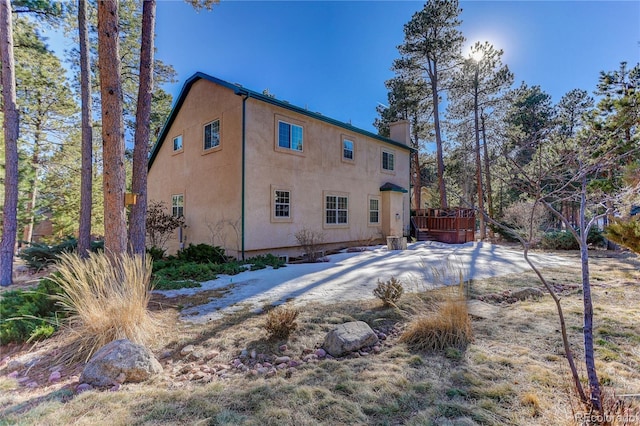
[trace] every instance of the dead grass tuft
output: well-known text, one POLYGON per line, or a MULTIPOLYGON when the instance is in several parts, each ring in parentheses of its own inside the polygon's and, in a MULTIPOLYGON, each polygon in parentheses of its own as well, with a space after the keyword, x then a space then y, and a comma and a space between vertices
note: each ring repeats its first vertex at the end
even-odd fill
POLYGON ((151 295, 150 288, 151 266, 150 257, 145 262, 141 257, 128 255, 110 256, 103 254, 91 254, 88 259, 81 259, 77 254, 62 254, 58 272, 52 279, 58 282, 64 291, 61 295, 57 296, 58 302, 70 315, 63 332, 68 340, 61 356, 63 361, 88 360, 97 349, 114 340, 126 338, 136 343, 146 344, 158 335, 159 325, 147 308, 151 295))
POLYGON ((272 338, 288 338, 292 331, 296 329, 298 324, 296 320, 301 311, 297 310, 297 309, 285 306, 280 306, 273 309, 268 312, 264 327, 272 338))
POLYGON ((473 337, 471 321, 468 312, 466 300, 459 298, 450 298, 440 303, 434 312, 420 316, 410 322, 399 340, 405 343, 415 350, 423 351, 434 350, 443 350, 449 347, 464 349, 473 337))

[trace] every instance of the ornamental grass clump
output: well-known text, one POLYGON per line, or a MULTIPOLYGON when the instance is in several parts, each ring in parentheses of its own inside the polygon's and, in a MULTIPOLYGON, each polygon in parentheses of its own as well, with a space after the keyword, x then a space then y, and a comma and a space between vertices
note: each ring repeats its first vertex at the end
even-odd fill
POLYGON ((472 329, 465 299, 448 299, 438 305, 437 309, 430 314, 422 315, 411 321, 399 340, 415 350, 422 351, 437 351, 452 348, 464 349, 472 339, 472 329))
POLYGON ((151 261, 149 256, 146 261, 139 256, 131 256, 127 254, 111 255, 101 254, 92 254, 86 259, 82 259, 76 254, 62 254, 57 275, 53 278, 61 287, 63 292, 55 297, 68 315, 65 330, 70 341, 61 357, 66 361, 77 360, 88 360, 99 348, 112 341, 125 338, 140 344, 149 343, 159 330, 159 324, 147 308, 151 295, 151 261))

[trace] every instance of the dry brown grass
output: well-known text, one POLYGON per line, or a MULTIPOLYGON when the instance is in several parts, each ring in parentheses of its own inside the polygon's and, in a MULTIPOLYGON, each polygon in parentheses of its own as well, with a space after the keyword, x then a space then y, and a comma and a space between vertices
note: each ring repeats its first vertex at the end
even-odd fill
MULTIPOLYGON (((298 359, 305 349, 314 349, 335 324, 359 319, 388 332, 379 354, 341 360, 327 360, 300 365, 289 378, 282 370, 274 378, 256 377, 239 373, 208 383, 189 381, 177 373, 189 361, 179 357, 180 349, 189 344, 221 353, 206 365, 227 365, 245 349, 279 355, 280 342, 265 338, 265 314, 254 314, 248 309, 206 324, 175 323, 175 330, 154 348, 157 355, 169 350, 174 355, 162 359, 165 375, 147 384, 124 384, 118 392, 88 392, 77 395, 68 390, 78 383, 67 373, 60 384, 47 384, 50 364, 45 363, 39 387, 32 389, 6 376, 7 372, 0 359, 0 424, 41 425, 154 425, 205 424, 228 425, 454 425, 574 425, 569 388, 570 380, 551 297, 501 304, 493 318, 472 318, 474 339, 464 350, 427 352, 417 351, 398 341, 397 331, 407 327, 409 315, 434 309, 452 289, 432 293, 406 294, 397 302, 399 309, 382 308, 378 300, 306 305, 297 318, 298 327, 288 340, 286 355, 298 359)), ((616 394, 636 394, 640 388, 640 308, 630 301, 640 300, 640 258, 595 253, 590 271, 600 280, 594 282, 596 357, 599 372, 616 394)), ((543 271, 557 284, 567 285, 562 296, 571 343, 579 364, 583 364, 581 294, 570 286, 580 282, 578 254, 562 253, 576 258, 575 266, 543 271)), ((536 286, 535 276, 529 272, 472 282, 471 295, 536 286)), ((162 303, 168 318, 178 318, 174 310, 188 298, 162 303)), ((37 348, 44 348, 53 342, 38 342, 37 348)), ((35 366, 26 374, 35 380, 35 366)), ((638 398, 623 399, 638 406, 638 398)), ((31 354, 15 353, 8 360, 31 354)))
POLYGON ((114 340, 126 338, 136 343, 146 344, 157 337, 160 325, 147 309, 151 294, 150 288, 151 266, 149 257, 145 262, 140 256, 121 255, 117 256, 108 256, 104 254, 91 254, 89 258, 83 260, 75 254, 62 254, 57 275, 52 278, 60 284, 64 291, 57 299, 69 316, 63 331, 69 342, 62 356, 65 361, 74 360, 88 360, 97 349, 114 340))
POLYGON ((448 298, 438 304, 435 311, 421 315, 410 321, 399 341, 408 344, 412 349, 421 351, 438 350, 443 350, 450 347, 464 349, 473 337, 471 321, 468 312, 466 299, 462 298, 448 298))

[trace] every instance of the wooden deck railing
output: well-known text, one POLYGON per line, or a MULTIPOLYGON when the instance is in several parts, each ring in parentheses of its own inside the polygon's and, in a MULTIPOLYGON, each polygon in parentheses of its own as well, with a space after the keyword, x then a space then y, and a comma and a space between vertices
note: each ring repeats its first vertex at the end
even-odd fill
POLYGON ((427 232, 429 236, 437 241, 452 243, 462 243, 474 240, 475 232, 475 215, 473 209, 422 209, 416 211, 416 215, 412 217, 412 224, 417 231, 427 232))

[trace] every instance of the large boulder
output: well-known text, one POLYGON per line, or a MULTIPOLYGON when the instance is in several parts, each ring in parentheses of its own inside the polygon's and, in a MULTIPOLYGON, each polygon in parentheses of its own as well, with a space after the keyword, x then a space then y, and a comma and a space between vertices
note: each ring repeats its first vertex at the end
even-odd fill
POLYGON ((325 338, 323 348, 332 356, 337 357, 353 351, 355 351, 367 346, 372 346, 378 342, 378 338, 369 325, 362 321, 355 321, 346 323, 339 325, 328 333, 325 338))
POLYGON ((87 363, 79 379, 79 383, 86 383, 96 386, 110 386, 117 383, 134 382, 142 382, 163 371, 162 367, 152 353, 145 347, 125 339, 111 342, 99 349, 87 363))

